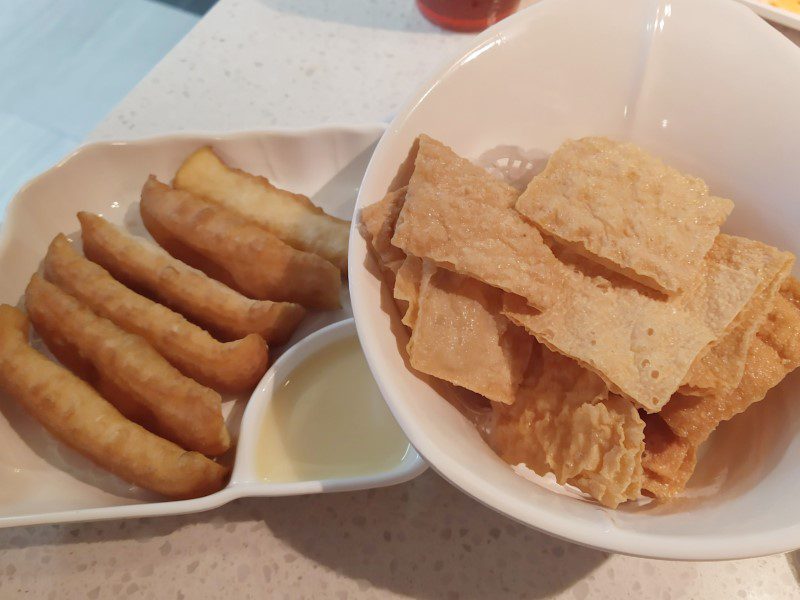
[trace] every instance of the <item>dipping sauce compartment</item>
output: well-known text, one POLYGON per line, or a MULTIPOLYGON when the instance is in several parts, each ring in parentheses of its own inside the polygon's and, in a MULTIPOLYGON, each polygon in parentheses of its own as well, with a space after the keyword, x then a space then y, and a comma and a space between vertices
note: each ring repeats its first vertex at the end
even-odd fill
POLYGON ((408 441, 386 405, 370 372, 356 335, 353 319, 348 319, 323 328, 297 343, 274 363, 254 392, 244 413, 231 487, 247 487, 246 495, 283 495, 359 489, 393 484, 413 478, 426 469, 425 463, 408 441))

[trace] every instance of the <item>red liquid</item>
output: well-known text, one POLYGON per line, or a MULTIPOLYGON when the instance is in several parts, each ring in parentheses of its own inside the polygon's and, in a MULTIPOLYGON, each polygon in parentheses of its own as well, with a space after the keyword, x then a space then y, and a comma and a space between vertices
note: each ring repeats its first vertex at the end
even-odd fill
POLYGON ((508 16, 518 8, 520 0, 417 0, 417 5, 424 16, 430 21, 437 25, 452 30, 469 32, 482 30, 508 16))

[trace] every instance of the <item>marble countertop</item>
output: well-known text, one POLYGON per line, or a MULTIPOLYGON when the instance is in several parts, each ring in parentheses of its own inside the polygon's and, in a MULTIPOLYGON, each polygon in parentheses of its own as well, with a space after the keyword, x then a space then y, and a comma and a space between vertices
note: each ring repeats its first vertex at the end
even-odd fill
MULTIPOLYGON (((120 597, 175 598, 231 597, 309 598, 396 597, 437 598, 653 598, 768 599, 800 597, 800 552, 728 563, 677 563, 631 558, 583 548, 526 528, 486 508, 454 489, 431 470, 412 482, 379 490, 302 497, 240 500, 216 510, 188 516, 0 530, 0 595, 67 599, 120 597)), ((425 21, 408 0, 222 0, 95 130, 91 139, 122 139, 180 130, 234 130, 387 120, 423 76, 445 60, 463 43, 463 35, 443 33, 425 21)))

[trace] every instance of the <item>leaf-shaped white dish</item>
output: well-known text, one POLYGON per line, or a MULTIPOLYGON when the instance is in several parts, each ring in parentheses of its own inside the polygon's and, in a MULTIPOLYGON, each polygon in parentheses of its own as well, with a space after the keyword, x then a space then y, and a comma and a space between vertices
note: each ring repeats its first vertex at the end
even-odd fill
MULTIPOLYGON (((198 147, 211 143, 231 165, 269 177, 276 185, 311 196, 316 203, 335 216, 350 219, 363 171, 383 130, 382 125, 355 127, 329 127, 292 131, 255 132, 225 135, 181 134, 128 142, 89 144, 19 190, 9 207, 0 232, 0 302, 18 305, 31 274, 36 271, 51 239, 60 232, 77 239, 80 230, 75 214, 81 209, 98 213, 137 234, 147 236, 139 216, 138 199, 142 184, 151 173, 169 182, 184 158, 198 147)), ((271 350, 273 364, 256 390, 245 412, 246 397, 227 397, 223 407, 229 428, 236 438, 242 425, 232 479, 226 488, 215 494, 194 500, 168 501, 108 474, 50 436, 14 402, 0 396, 0 526, 136 517, 193 512, 214 508, 238 497, 288 495, 366 488, 400 482, 420 474, 427 466, 412 448, 394 468, 356 478, 285 483, 266 483, 249 453, 257 452, 258 425, 273 388, 298 362, 327 343, 354 333, 347 290, 343 288, 343 309, 310 314, 280 354, 271 350)))

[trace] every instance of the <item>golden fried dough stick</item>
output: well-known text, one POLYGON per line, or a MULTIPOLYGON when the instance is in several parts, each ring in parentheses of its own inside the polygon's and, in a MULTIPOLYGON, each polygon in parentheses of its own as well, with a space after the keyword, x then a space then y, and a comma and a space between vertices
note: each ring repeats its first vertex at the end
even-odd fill
POLYGON ((45 277, 82 302, 98 315, 107 318, 126 331, 142 336, 163 356, 184 374, 204 385, 224 392, 238 392, 251 390, 264 374, 268 361, 268 349, 264 340, 258 334, 251 334, 239 340, 223 343, 216 340, 206 332, 177 313, 129 289, 117 281, 101 267, 78 254, 63 235, 58 235, 50 244, 44 263, 45 277))
POLYGON ((78 216, 81 223, 84 252, 88 258, 104 267, 118 280, 157 299, 212 332, 227 340, 238 339, 252 333, 258 333, 269 343, 279 344, 287 341, 305 314, 305 310, 298 304, 252 300, 208 277, 203 273, 175 259, 165 251, 144 239, 133 236, 99 216, 81 211, 78 216))
POLYGON ((186 448, 210 455, 222 455, 230 446, 230 437, 223 419, 219 394, 182 375, 163 358, 140 336, 125 332, 110 321, 96 315, 77 300, 35 273, 26 289, 25 303, 31 321, 48 346, 55 341, 63 356, 64 349, 72 347, 74 353, 91 365, 99 376, 108 381, 129 401, 124 405, 143 406, 145 414, 152 414, 158 433, 186 448))
POLYGON ((350 222, 326 214, 307 197, 277 188, 266 179, 229 167, 214 152, 209 146, 198 150, 186 159, 177 172, 173 182, 174 187, 205 197, 226 207, 246 218, 261 225, 285 242, 295 248, 320 255, 343 271, 347 272, 347 254, 350 222))
POLYGON ((8 305, 0 305, 0 389, 20 404, 54 436, 99 465, 129 482, 173 498, 194 498, 215 492, 223 488, 228 470, 197 452, 187 452, 176 445, 153 434, 126 419, 87 384, 64 368, 47 360, 27 344, 28 321, 20 311, 8 305))
POLYGON ((295 302, 309 308, 334 309, 340 306, 341 275, 339 270, 328 261, 315 254, 295 249, 261 227, 243 218, 234 212, 185 191, 174 189, 159 182, 152 175, 143 187, 140 206, 142 220, 153 238, 174 257, 200 270, 249 297, 264 300, 295 302))

